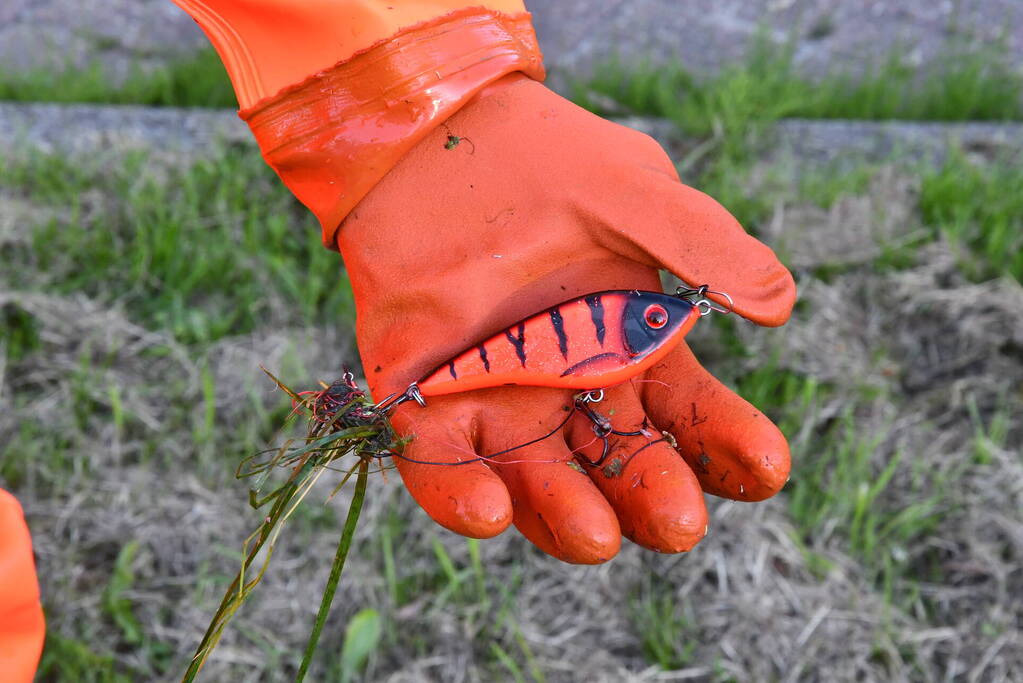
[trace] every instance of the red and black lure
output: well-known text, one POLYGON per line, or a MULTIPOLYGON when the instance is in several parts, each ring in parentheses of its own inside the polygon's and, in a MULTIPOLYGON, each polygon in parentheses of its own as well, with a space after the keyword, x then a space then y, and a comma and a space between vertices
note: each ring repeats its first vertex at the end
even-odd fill
MULTIPOLYGON (((564 427, 577 411, 591 420, 596 437, 603 441, 603 452, 595 462, 579 457, 585 466, 599 467, 610 453, 610 436, 650 436, 645 426, 632 432, 615 429, 609 420, 591 407, 604 399, 603 389, 630 379, 654 365, 676 347, 700 317, 714 311, 730 313, 704 297, 711 292, 732 303, 726 293, 710 291, 706 284, 696 289, 678 288, 675 295, 635 290, 614 290, 592 294, 559 304, 514 325, 459 354, 399 394, 393 394, 376 405, 364 404, 365 394, 355 383, 353 374, 347 368, 343 378, 317 392, 302 392, 301 396, 308 396, 313 420, 333 428, 376 424, 390 409, 411 399, 424 406, 426 397, 507 385, 536 386, 583 390, 573 398, 574 407, 557 426, 542 436, 498 452, 454 462, 436 462, 413 459, 388 446, 394 438, 389 428, 381 430, 374 458, 397 457, 416 464, 459 466, 492 459, 549 438, 564 427)), ((644 449, 664 439, 649 442, 644 449)))
POLYGON ((698 318, 713 310, 728 313, 704 297, 711 290, 705 285, 695 289, 679 288, 675 295, 635 290, 614 290, 591 294, 556 305, 517 323, 454 357, 399 394, 391 395, 377 406, 383 411, 409 400, 425 405, 424 398, 500 386, 534 386, 586 390, 605 388, 624 382, 650 368, 668 354, 685 336, 698 318))

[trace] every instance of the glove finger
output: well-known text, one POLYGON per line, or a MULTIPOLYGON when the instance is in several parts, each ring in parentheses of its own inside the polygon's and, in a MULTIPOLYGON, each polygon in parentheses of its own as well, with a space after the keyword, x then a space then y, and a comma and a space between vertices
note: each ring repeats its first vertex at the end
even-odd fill
POLYGON ((598 462, 604 452, 603 441, 595 434, 592 421, 581 414, 574 416, 569 434, 569 444, 582 461, 591 478, 615 511, 625 536, 639 545, 658 552, 675 553, 689 550, 706 535, 708 517, 702 490, 691 469, 648 420, 634 385, 627 383, 605 390, 605 400, 592 406, 595 411, 608 418, 613 428, 619 431, 643 430, 648 434, 631 436, 612 435, 608 437, 609 448, 602 463, 595 467, 585 464, 598 462))
POLYGON ((702 367, 686 344, 682 343, 646 374, 650 381, 640 384, 643 404, 655 423, 673 435, 679 451, 695 472, 704 491, 720 496, 745 501, 757 501, 771 497, 783 487, 789 476, 790 458, 788 443, 779 429, 762 413, 720 382, 702 367))
POLYGON ((596 564, 608 561, 619 552, 621 541, 621 532, 614 512, 598 490, 586 476, 568 465, 573 458, 562 436, 558 436, 520 450, 513 456, 506 456, 514 464, 498 465, 497 469, 511 494, 515 526, 529 540, 541 550, 562 561, 579 564, 596 564))
POLYGON ((634 147, 634 157, 621 168, 608 167, 607 172, 616 175, 606 182, 622 191, 594 195, 588 202, 596 203, 602 229, 596 239, 608 248, 631 259, 668 270, 690 285, 710 284, 710 289, 725 292, 732 298, 731 305, 724 296, 710 295, 722 306, 733 306, 735 312, 761 325, 778 326, 788 320, 795 301, 796 291, 792 275, 780 262, 770 248, 747 233, 733 216, 714 199, 679 182, 677 174, 661 147, 642 135, 634 147), (647 163, 637 166, 635 159, 648 159, 647 163))
POLYGON ((571 393, 557 390, 517 387, 480 393, 488 397, 486 416, 481 425, 483 449, 485 453, 498 453, 550 434, 534 443, 497 455, 491 464, 501 477, 511 496, 515 525, 522 534, 541 550, 563 561, 581 564, 603 563, 615 556, 620 548, 621 532, 614 512, 589 478, 568 464, 573 458, 564 440, 564 430, 557 427, 570 416, 571 393))
POLYGON ((433 398, 427 406, 407 405, 399 407, 390 419, 398 436, 413 437, 395 462, 405 485, 413 497, 436 522, 461 535, 477 538, 493 537, 504 531, 512 521, 511 498, 502 480, 482 462, 454 466, 446 463, 465 462, 478 457, 472 445, 476 407, 473 400, 462 396, 433 398))

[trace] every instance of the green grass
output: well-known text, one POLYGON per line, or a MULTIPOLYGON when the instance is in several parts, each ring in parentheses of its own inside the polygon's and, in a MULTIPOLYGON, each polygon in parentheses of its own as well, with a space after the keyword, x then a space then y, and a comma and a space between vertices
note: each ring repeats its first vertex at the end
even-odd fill
POLYGON ((1023 282, 1023 173, 1018 164, 1007 163, 984 165, 973 163, 960 153, 955 153, 939 168, 923 172, 920 205, 923 221, 938 235, 943 236, 960 249, 960 262, 967 275, 977 281, 1005 274, 1023 282))
MULTIPOLYGON (((779 47, 761 37, 752 44, 745 61, 722 68, 715 76, 698 77, 679 65, 622 64, 613 60, 597 70, 595 77, 574 84, 574 101, 604 116, 619 114, 623 108, 630 113, 669 118, 685 135, 705 140, 701 159, 682 165, 683 180, 713 195, 754 233, 769 214, 775 198, 770 191, 755 191, 751 163, 768 147, 772 125, 781 118, 959 121, 1023 121, 1023 76, 1012 68, 1002 44, 968 51, 950 44, 944 57, 923 71, 911 67, 901 53, 895 52, 859 73, 830 73, 818 78, 806 78, 794 65, 791 48, 779 47)), ((822 179, 804 181, 804 198, 829 206, 841 193, 862 190, 871 173, 868 168, 824 174, 822 179)))
MULTIPOLYGON (((825 169, 803 178, 796 194, 784 186, 789 180, 757 177, 753 162, 768 148, 773 123, 787 117, 953 121, 976 120, 1023 120, 1023 76, 1012 70, 1002 45, 979 50, 960 50, 951 45, 945 56, 922 73, 908 65, 901 53, 894 53, 858 74, 830 73, 814 80, 801 74, 794 65, 791 48, 779 47, 761 37, 752 44, 745 61, 722 68, 715 76, 697 77, 678 64, 626 66, 610 61, 591 79, 574 85, 574 100, 599 114, 612 115, 623 109, 631 113, 669 118, 687 136, 702 139, 700 154, 680 166, 683 181, 700 188, 721 202, 755 236, 781 196, 830 206, 840 195, 864 191, 874 170, 867 164, 851 169, 825 169)), ((965 247, 994 259, 998 272, 1018 272, 1022 261, 1017 218, 1010 218, 1020 191, 1003 197, 989 208, 971 212, 939 206, 944 202, 953 202, 987 181, 979 170, 966 173, 967 188, 942 197, 941 183, 953 184, 961 168, 953 167, 926 182, 938 192, 924 192, 925 213, 946 232, 955 232, 965 247), (978 228, 980 217, 987 222, 978 228)), ((983 191, 1013 190, 1013 177, 1003 173, 983 191)), ((883 259, 887 265, 913 263, 906 250, 895 249, 883 259)), ((986 269, 981 263, 974 268, 978 274, 986 269)))
POLYGON ((125 595, 131 589, 134 582, 134 573, 131 567, 139 548, 139 541, 129 541, 121 549, 117 556, 109 583, 103 594, 103 606, 104 610, 120 629, 125 642, 135 645, 140 644, 143 638, 142 628, 134 614, 130 598, 125 595))
POLYGON ((698 630, 688 605, 680 601, 670 592, 653 580, 646 580, 629 602, 631 621, 641 643, 643 652, 647 660, 665 670, 683 669, 694 664, 694 652, 699 641, 698 630))
POLYGON ((880 447, 885 435, 865 430, 850 412, 813 442, 813 450, 801 450, 794 458, 797 464, 788 492, 790 516, 797 528, 800 541, 808 551, 808 564, 824 574, 831 568, 830 554, 836 550, 856 560, 867 578, 872 580, 887 602, 907 610, 918 601, 920 580, 942 581, 944 570, 936 564, 935 550, 926 543, 965 504, 959 493, 963 488, 962 479, 970 463, 965 461, 946 471, 937 471, 911 454, 880 447))
MULTIPOLYGON (((593 94, 609 97, 633 112, 672 118, 687 133, 699 136, 719 136, 732 153, 740 152, 738 139, 763 130, 770 122, 785 117, 962 121, 967 120, 1023 120, 1023 77, 1010 66, 1002 44, 968 50, 949 43, 945 55, 923 73, 909 63, 902 51, 895 51, 858 73, 834 72, 817 79, 804 76, 794 66, 791 47, 777 46, 762 36, 752 41, 745 61, 724 67, 715 77, 698 78, 680 64, 626 66, 615 60, 602 65, 593 79, 575 84, 575 100, 599 112, 603 107, 593 94)), ((98 62, 84 68, 42 69, 26 73, 0 73, 0 100, 136 104, 164 106, 237 107, 229 79, 215 51, 207 47, 191 57, 174 61, 160 68, 144 71, 138 69, 116 83, 98 62)))
MULTIPOLYGON (((930 471, 911 455, 884 445, 887 433, 879 433, 856 416, 856 407, 865 407, 873 391, 844 392, 846 409, 840 417, 822 421, 816 415, 820 407, 834 400, 837 389, 816 379, 780 369, 771 361, 736 379, 737 392, 771 417, 789 438, 792 450, 793 472, 786 491, 789 513, 810 566, 823 575, 832 567, 828 555, 836 550, 859 561, 868 577, 892 599, 904 604, 915 597, 919 574, 930 560, 917 552, 918 543, 934 534, 944 519, 956 512, 961 479, 969 462, 948 471, 930 471)), ((996 415, 989 425, 978 424, 978 448, 1004 442, 1007 431, 1003 416, 996 415)))
MULTIPOLYGON (((74 449, 75 437, 71 430, 54 430, 51 425, 47 425, 44 416, 23 420, 18 424, 17 430, 7 434, 7 440, 0 449, 0 478, 11 488, 19 488, 29 483, 44 490, 49 490, 56 486, 80 479, 84 471, 90 470, 90 463, 81 458, 76 458, 74 449)), ((23 397, 19 396, 13 406, 18 406, 23 397)))
POLYGON ((354 678, 364 667, 368 659, 378 650, 382 631, 381 619, 378 611, 371 608, 364 608, 355 614, 349 621, 346 627, 341 653, 337 663, 336 679, 343 683, 350 683, 354 678))
POLYGON ((515 604, 520 582, 519 571, 511 581, 498 582, 487 573, 480 541, 472 539, 446 544, 436 537, 429 540, 430 552, 423 553, 398 542, 405 534, 406 521, 399 515, 397 506, 393 502, 375 532, 371 552, 383 578, 383 599, 384 617, 391 625, 384 628, 382 639, 387 648, 399 650, 410 657, 429 655, 422 630, 423 623, 432 623, 433 616, 459 614, 463 629, 495 680, 545 681, 544 674, 516 619, 515 604), (397 616, 396 611, 417 602, 419 616, 415 622, 397 616))
POLYGON ((814 435, 806 431, 807 424, 813 424, 814 416, 821 406, 832 400, 837 390, 832 384, 820 381, 816 378, 779 367, 776 359, 766 358, 753 370, 730 378, 723 372, 717 372, 743 398, 760 410, 778 426, 790 441, 793 452, 793 461, 798 465, 800 461, 799 454, 803 449, 808 449, 814 435))
POLYGON ((803 174, 799 179, 798 197, 802 200, 823 208, 830 208, 843 196, 863 195, 868 190, 871 180, 878 171, 878 164, 863 162, 852 164, 831 164, 812 173, 803 174))
POLYGON ((111 654, 96 652, 97 644, 91 644, 64 636, 48 628, 44 649, 35 680, 48 681, 75 681, 83 683, 128 683, 137 678, 118 669, 111 654))
MULTIPOLYGON (((924 227, 897 244, 882 244, 882 253, 872 264, 879 271, 908 268, 917 263, 921 245, 940 239, 946 240, 956 252, 961 271, 973 282, 1004 276, 1023 281, 1023 171, 1017 162, 1007 159, 990 162, 971 160, 960 148, 952 147, 947 159, 941 164, 897 162, 901 173, 916 175, 921 181, 917 208, 924 227)), ((800 175, 797 186, 762 177, 756 186, 750 181, 751 167, 748 163, 718 157, 697 176, 687 180, 718 199, 755 235, 778 201, 805 202, 828 209, 843 197, 865 195, 881 166, 877 163, 860 162, 830 164, 800 175)), ((813 273, 820 279, 829 280, 832 274, 827 266, 822 266, 813 273)))
MULTIPOLYGON (((963 49, 950 41, 945 54, 923 72, 909 64, 903 52, 895 51, 857 73, 831 72, 820 78, 806 78, 795 66, 791 47, 777 46, 761 35, 751 43, 746 59, 708 77, 697 77, 679 64, 625 66, 615 60, 604 65, 591 80, 575 84, 575 100, 596 111, 605 112, 603 96, 632 112, 670 118, 687 134, 707 139, 706 155, 685 178, 718 199, 755 234, 772 209, 771 191, 754 191, 750 161, 763 147, 772 123, 786 117, 956 121, 971 120, 1023 120, 1023 76, 1013 69, 1000 42, 984 48, 963 49)), ((927 224, 964 249, 963 267, 975 279, 1006 273, 1019 278, 1023 272, 1023 231, 1020 227, 1021 174, 1010 166, 996 172, 973 166, 960 157, 939 171, 926 175, 921 205, 927 224)), ((209 48, 150 72, 135 71, 121 83, 112 82, 97 63, 84 69, 47 70, 28 74, 0 74, 0 100, 100 102, 219 107, 236 106, 229 80, 215 52, 209 48)), ((252 329, 254 319, 223 300, 214 313, 194 310, 195 295, 210 281, 202 272, 182 273, 187 257, 175 257, 170 246, 185 232, 195 232, 195 200, 225 168, 180 174, 195 187, 183 187, 188 201, 160 216, 150 208, 177 197, 162 188, 131 188, 144 246, 169 278, 179 278, 186 286, 169 300, 153 299, 150 314, 165 317, 179 339, 216 338, 230 329, 252 329), (168 220, 180 227, 165 230, 168 220)), ((865 165, 850 172, 813 174, 801 180, 800 197, 827 207, 843 194, 863 190, 872 170, 865 165)), ((52 168, 46 176, 32 179, 40 194, 63 197, 91 186, 79 169, 52 168)), ((300 279, 288 265, 272 264, 263 273, 277 275, 293 290, 308 318, 327 292, 298 293, 300 279)), ((223 267, 233 258, 212 248, 200 256, 206 275, 223 267)), ((271 175, 263 173, 270 199, 278 207, 289 200, 271 175)), ((85 245, 109 268, 111 258, 124 262, 113 244, 108 249, 95 244, 85 245)), ((261 173, 250 166, 238 177, 247 182, 261 173)), ((259 274, 245 272, 243 288, 261 280, 259 274)), ((8 353, 19 353, 23 338, 7 342, 8 353)), ((891 254, 890 263, 911 262, 901 254, 891 254)), ((137 269, 117 279, 140 280, 137 269)), ((219 192, 239 194, 237 185, 219 192)), ((139 296, 148 296, 147 287, 139 287, 139 296)), ((268 232, 280 233, 279 223, 268 232)))
MULTIPOLYGON (((209 342, 228 335, 243 334, 268 323, 302 325, 347 317, 351 312, 350 293, 338 255, 323 248, 317 223, 292 197, 254 152, 237 152, 171 172, 166 179, 146 173, 146 161, 139 157, 117 169, 85 168, 49 156, 0 166, 0 183, 21 190, 28 200, 52 207, 57 214, 32 230, 29 243, 6 247, 11 281, 53 294, 83 293, 104 303, 119 302, 134 319, 153 330, 169 330, 181 343, 209 342)), ((5 312, 18 326, 6 335, 9 354, 32 345, 32 323, 19 313, 5 312)))
POLYGON ((492 601, 491 591, 480 555, 479 540, 465 539, 465 556, 454 557, 438 538, 430 539, 433 561, 417 561, 395 541, 404 535, 405 522, 399 515, 393 503, 377 531, 377 563, 381 568, 391 609, 401 608, 423 594, 432 594, 429 610, 442 610, 454 606, 469 607, 474 606, 484 611, 488 609, 492 601))
POLYGON ((137 69, 121 82, 115 82, 98 62, 85 68, 39 69, 28 72, 0 72, 0 100, 24 101, 77 102, 162 106, 237 107, 233 89, 218 56, 212 48, 207 48, 186 59, 172 62, 163 67, 147 71, 137 69))
POLYGON ((967 51, 950 46, 944 57, 923 72, 909 65, 901 53, 895 52, 858 74, 833 72, 815 79, 801 75, 795 66, 791 48, 779 47, 760 37, 752 44, 745 61, 724 67, 718 74, 701 79, 677 64, 624 66, 616 60, 604 65, 593 79, 575 84, 576 101, 596 111, 606 111, 596 93, 635 113, 666 117, 676 122, 685 133, 701 136, 722 135, 726 145, 783 117, 871 119, 898 119, 940 121, 990 120, 1023 120, 1023 76, 1014 71, 1001 46, 967 51))
POLYGON ((1005 450, 1009 441, 1010 434, 1014 429, 1018 430, 1022 427, 1013 418, 1009 403, 1005 396, 1001 398, 999 406, 987 420, 982 416, 974 399, 968 402, 967 407, 974 430, 973 460, 977 465, 988 465, 992 463, 996 452, 1005 450))
POLYGON ((0 306, 0 357, 5 355, 9 361, 16 362, 29 353, 40 348, 40 342, 37 322, 30 313, 12 303, 0 306))
POLYGON ((804 106, 797 108, 794 115, 809 118, 895 119, 943 121, 988 120, 1020 120, 1023 116, 1023 78, 1013 69, 999 46, 978 51, 949 51, 923 74, 899 53, 894 53, 878 65, 872 65, 863 76, 843 74, 828 77, 815 84, 815 95, 804 106))

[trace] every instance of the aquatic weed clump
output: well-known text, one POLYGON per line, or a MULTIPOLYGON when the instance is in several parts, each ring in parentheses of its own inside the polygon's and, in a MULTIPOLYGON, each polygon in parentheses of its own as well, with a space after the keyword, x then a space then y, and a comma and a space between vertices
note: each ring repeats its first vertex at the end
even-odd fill
POLYGON ((316 619, 295 681, 301 681, 306 674, 331 605, 355 531, 365 496, 371 464, 400 450, 403 444, 397 440, 385 416, 355 382, 352 373, 346 369, 342 377, 319 390, 295 392, 264 368, 265 373, 292 399, 293 407, 287 422, 303 415, 307 420, 307 434, 301 439, 286 439, 281 446, 259 452, 244 459, 236 472, 236 477, 252 479, 249 494, 250 505, 256 510, 271 505, 259 527, 243 542, 243 563, 225 594, 184 676, 184 681, 194 680, 219 640, 228 623, 262 579, 286 522, 326 472, 345 473, 326 500, 331 499, 353 476, 357 475, 354 493, 316 619), (272 475, 282 470, 291 472, 282 483, 275 483, 272 475))

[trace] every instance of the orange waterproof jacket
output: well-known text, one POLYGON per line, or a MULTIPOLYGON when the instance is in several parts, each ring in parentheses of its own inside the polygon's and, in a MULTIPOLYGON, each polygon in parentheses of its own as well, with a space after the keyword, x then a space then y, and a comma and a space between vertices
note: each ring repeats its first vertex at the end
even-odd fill
POLYGON ((225 63, 241 107, 240 115, 250 126, 267 161, 293 193, 320 219, 325 246, 336 249, 336 232, 344 218, 407 151, 488 84, 509 73, 519 70, 540 81, 544 75, 542 60, 530 18, 521 0, 490 0, 474 3, 456 0, 226 0, 172 0, 196 18, 225 63))

